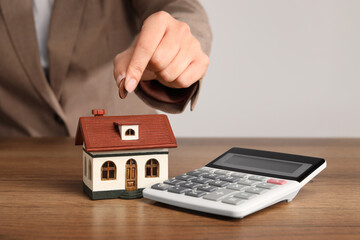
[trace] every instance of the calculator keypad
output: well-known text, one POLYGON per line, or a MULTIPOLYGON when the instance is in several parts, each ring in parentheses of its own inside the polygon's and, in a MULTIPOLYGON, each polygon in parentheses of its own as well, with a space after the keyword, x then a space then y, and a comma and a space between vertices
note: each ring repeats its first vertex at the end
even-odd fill
POLYGON ((204 195, 204 199, 212 200, 214 201, 218 201, 235 192, 234 190, 226 189, 219 189, 215 191, 206 195, 205 197, 204 195))
POLYGON ((233 183, 237 182, 241 179, 240 178, 232 176, 224 175, 220 177, 219 180, 228 182, 233 183))
POLYGON ((193 191, 188 191, 184 194, 186 195, 194 197, 201 197, 207 194, 206 192, 197 190, 191 190, 193 191))
POLYGON ((260 183, 256 185, 256 187, 268 189, 273 189, 277 187, 277 185, 268 183, 260 183))
POLYGON ((166 184, 160 183, 158 183, 151 186, 153 187, 151 188, 163 191, 168 189, 168 188, 171 186, 166 184))
POLYGON ((252 186, 258 183, 259 182, 252 180, 244 179, 239 181, 238 182, 238 183, 244 185, 248 186, 252 186))
POLYGON ((203 176, 201 176, 197 178, 192 180, 192 182, 193 182, 204 184, 209 183, 209 182, 213 180, 212 179, 201 177, 203 176))
POLYGON ((262 194, 268 191, 262 188, 251 187, 246 189, 245 188, 245 192, 247 192, 257 194, 262 194))
POLYGON ((199 177, 207 173, 205 173, 205 172, 197 170, 193 170, 195 171, 191 171, 186 174, 189 175, 199 177))
POLYGON ((177 176, 174 178, 179 180, 186 181, 191 180, 197 178, 195 177, 190 175, 182 174, 184 175, 177 176))
POLYGON ((204 185, 200 186, 196 189, 201 190, 207 192, 212 192, 218 189, 219 188, 214 186, 208 185, 204 185))
POLYGON ((281 185, 286 184, 286 180, 269 178, 267 177, 243 173, 233 172, 225 170, 217 170, 205 167, 204 167, 167 180, 162 183, 155 184, 150 188, 162 191, 167 191, 176 194, 184 194, 187 196, 213 201, 220 201, 225 204, 238 205, 245 203, 245 202, 280 186, 281 185))
POLYGON ((230 184, 226 187, 229 189, 240 191, 245 189, 249 186, 242 185, 240 184, 236 184, 237 183, 233 184, 230 184))
POLYGON ((232 176, 240 178, 245 178, 243 177, 248 176, 244 173, 231 173, 231 177, 232 176))
POLYGON ((225 175, 231 172, 224 170, 217 170, 213 173, 221 175, 225 175))
POLYGON ((223 200, 221 201, 224 203, 234 205, 238 205, 246 202, 242 199, 234 197, 227 197, 223 200))
POLYGON ((235 193, 234 197, 239 198, 245 199, 248 200, 253 198, 256 197, 256 194, 254 194, 246 192, 240 192, 236 194, 235 193))
POLYGON ((179 184, 179 186, 187 188, 189 188, 193 189, 199 187, 201 184, 196 183, 188 181, 189 182, 184 182, 179 184))
POLYGON ((210 181, 209 184, 210 185, 212 185, 218 187, 224 187, 228 185, 229 185, 229 183, 224 181, 216 180, 212 180, 214 181, 210 181))
POLYGON ((286 180, 276 179, 271 179, 267 180, 267 182, 273 184, 282 185, 286 184, 286 180))
POLYGON ((191 191, 191 189, 183 187, 177 186, 171 186, 173 187, 169 187, 168 191, 171 192, 175 193, 180 194, 184 193, 188 191, 191 191))
POLYGON ((261 176, 249 176, 248 179, 258 181, 264 181, 268 178, 261 176))
POLYGON ((202 176, 202 177, 216 180, 223 176, 223 175, 212 173, 207 173, 203 175, 202 176))
POLYGON ((167 180, 163 182, 166 184, 173 185, 180 185, 178 184, 182 183, 186 181, 179 180, 174 178, 170 179, 167 180))

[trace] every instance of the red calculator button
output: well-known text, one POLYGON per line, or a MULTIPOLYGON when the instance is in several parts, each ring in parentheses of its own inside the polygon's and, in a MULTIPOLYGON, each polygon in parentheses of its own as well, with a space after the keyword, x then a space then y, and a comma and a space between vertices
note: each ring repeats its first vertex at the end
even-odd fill
POLYGON ((273 184, 282 185, 286 184, 286 180, 276 179, 270 179, 266 182, 273 184))

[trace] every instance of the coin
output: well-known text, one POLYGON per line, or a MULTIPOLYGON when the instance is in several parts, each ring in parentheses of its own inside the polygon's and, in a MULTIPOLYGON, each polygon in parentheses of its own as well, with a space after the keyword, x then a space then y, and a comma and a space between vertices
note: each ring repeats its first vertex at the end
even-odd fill
POLYGON ((120 81, 119 88, 119 95, 121 99, 124 99, 127 95, 128 92, 127 91, 125 88, 125 78, 124 78, 120 81))

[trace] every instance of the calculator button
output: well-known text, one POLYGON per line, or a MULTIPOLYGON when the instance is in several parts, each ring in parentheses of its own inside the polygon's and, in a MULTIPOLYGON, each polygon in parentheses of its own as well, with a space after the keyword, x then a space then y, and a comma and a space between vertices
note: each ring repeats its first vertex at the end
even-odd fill
POLYGON ((174 177, 179 180, 187 181, 193 179, 197 178, 195 177, 190 175, 186 175, 185 174, 181 175, 174 177))
POLYGON ((220 177, 219 180, 220 180, 233 183, 237 182, 241 179, 233 176, 224 175, 220 177))
POLYGON ((231 176, 238 177, 238 178, 242 178, 246 176, 246 174, 244 173, 232 173, 231 176))
POLYGON ((214 179, 218 179, 222 176, 224 175, 222 175, 211 173, 207 173, 203 175, 202 176, 202 177, 207 178, 214 179))
POLYGON ((196 189, 199 190, 208 192, 212 192, 218 189, 219 188, 214 186, 208 185, 204 185, 200 186, 196 189))
POLYGON ((193 191, 188 191, 184 194, 186 195, 194 197, 201 197, 207 194, 207 192, 195 190, 191 190, 193 191))
POLYGON ((216 170, 215 172, 216 174, 225 175, 231 172, 228 171, 222 170, 216 170))
POLYGON ((204 167, 196 170, 199 170, 197 171, 208 172, 212 172, 213 170, 209 168, 204 167))
POLYGON ((163 191, 166 190, 171 186, 166 184, 160 183, 152 185, 152 187, 150 188, 159 190, 163 191))
POLYGON ((277 185, 268 183, 260 183, 256 185, 256 187, 268 189, 273 189, 277 187, 277 185))
POLYGON ((187 175, 196 176, 197 177, 201 176, 205 174, 205 172, 197 170, 193 170, 195 171, 191 171, 187 173, 187 175))
POLYGON ((259 182, 251 180, 245 179, 241 179, 243 180, 238 181, 238 184, 247 185, 247 186, 251 186, 259 182))
POLYGON ((178 184, 185 182, 174 178, 171 179, 165 180, 164 182, 165 184, 174 185, 180 185, 178 184))
POLYGON ((234 195, 234 197, 239 198, 245 199, 248 200, 253 198, 257 196, 256 194, 249 193, 245 192, 241 192, 239 193, 234 195))
POLYGON ((191 191, 191 189, 178 186, 173 186, 169 188, 168 191, 169 192, 177 193, 180 194, 184 193, 188 191, 191 191))
POLYGON ((279 185, 282 185, 286 184, 286 180, 276 179, 270 179, 266 181, 269 183, 275 184, 279 185))
POLYGON ((245 203, 245 201, 239 198, 231 197, 227 197, 223 200, 221 201, 224 203, 225 203, 233 205, 238 205, 244 203, 245 203))
POLYGON ((261 176, 249 176, 248 179, 258 181, 264 181, 268 178, 261 176))
POLYGON ((203 197, 205 199, 216 201, 218 201, 222 199, 235 192, 237 192, 229 189, 219 189, 203 197))
POLYGON ((209 182, 209 184, 215 186, 220 187, 224 187, 228 185, 230 183, 223 181, 217 180, 213 180, 209 182))
POLYGON ((195 188, 199 186, 200 186, 200 184, 191 182, 182 182, 184 183, 180 183, 179 186, 187 188, 195 188))
POLYGON ((230 184, 226 187, 229 189, 235 190, 239 191, 244 189, 249 187, 244 185, 234 183, 232 184, 230 184))
POLYGON ((202 176, 199 177, 195 179, 190 180, 193 182, 204 184, 209 182, 212 181, 211 179, 202 177, 202 176))
POLYGON ((251 193, 260 194, 267 192, 268 191, 262 188, 251 187, 246 189, 245 188, 245 192, 251 193))

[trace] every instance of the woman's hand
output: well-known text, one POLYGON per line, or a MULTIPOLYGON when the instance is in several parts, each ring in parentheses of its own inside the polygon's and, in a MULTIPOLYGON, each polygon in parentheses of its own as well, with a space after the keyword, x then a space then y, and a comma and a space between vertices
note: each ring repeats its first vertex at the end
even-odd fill
POLYGON ((161 83, 166 86, 173 88, 186 88, 190 86, 195 82, 204 77, 209 63, 209 57, 203 52, 199 42, 192 34, 189 26, 185 23, 177 20, 167 13, 162 11, 149 16, 145 21, 138 37, 130 47, 116 56, 114 60, 114 76, 119 87, 121 80, 125 79, 125 87, 128 92, 133 92, 140 81, 157 79, 161 83))

